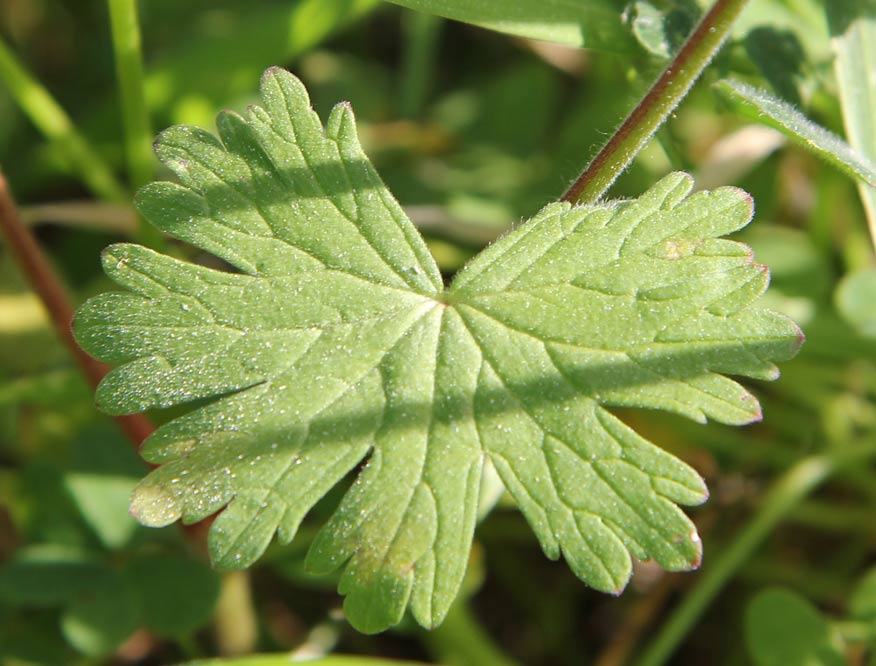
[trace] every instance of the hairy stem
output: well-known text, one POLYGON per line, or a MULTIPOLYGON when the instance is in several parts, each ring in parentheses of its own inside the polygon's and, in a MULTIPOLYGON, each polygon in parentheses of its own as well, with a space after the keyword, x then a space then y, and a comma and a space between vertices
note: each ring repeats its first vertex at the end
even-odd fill
POLYGON ((776 526, 815 489, 841 468, 876 457, 876 443, 863 445, 805 458, 796 464, 775 482, 765 497, 758 512, 727 549, 713 562, 705 567, 693 589, 676 609, 637 662, 639 666, 661 666, 667 662, 684 638, 698 621, 704 612, 725 586, 765 540, 776 526))
POLYGON ((52 141, 70 165, 94 194, 104 200, 120 202, 130 198, 108 165, 77 130, 69 117, 49 93, 23 66, 4 42, 0 39, 0 77, 6 84, 11 95, 22 111, 46 138, 52 141))
POLYGON ((734 22, 749 0, 717 0, 709 12, 705 15, 668 66, 627 118, 563 196, 561 200, 575 203, 594 203, 599 200, 674 110, 722 45, 734 22))
MULTIPOLYGON (((22 272, 48 312, 52 324, 58 336, 74 358, 91 385, 95 387, 108 371, 109 367, 86 354, 74 340, 71 329, 73 309, 61 283, 29 229, 23 225, 15 202, 8 188, 4 175, 0 171, 0 230, 22 272)), ((152 431, 154 427, 144 415, 130 415, 115 417, 123 432, 137 448, 152 431)))

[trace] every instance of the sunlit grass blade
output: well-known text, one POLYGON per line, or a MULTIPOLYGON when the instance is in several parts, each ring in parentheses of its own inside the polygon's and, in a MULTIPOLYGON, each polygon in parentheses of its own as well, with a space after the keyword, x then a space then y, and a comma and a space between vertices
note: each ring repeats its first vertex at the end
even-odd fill
POLYGON ((624 25, 622 16, 626 2, 622 0, 589 0, 585 2, 567 2, 563 0, 507 0, 501 3, 490 0, 391 0, 395 3, 415 10, 434 14, 517 36, 553 42, 576 47, 584 47, 623 53, 636 50, 635 42, 629 29, 624 25))
POLYGON ((793 106, 764 90, 734 79, 723 79, 715 84, 715 88, 743 115, 778 130, 798 145, 813 152, 828 163, 855 179, 876 186, 876 165, 867 157, 854 149, 840 137, 809 119, 793 106))
POLYGON ((71 119, 46 89, 22 64, 4 42, 0 39, 0 77, 6 85, 11 95, 22 111, 46 138, 54 142, 71 167, 71 171, 81 178, 91 191, 100 198, 112 201, 126 201, 129 196, 108 165, 77 129, 71 119))

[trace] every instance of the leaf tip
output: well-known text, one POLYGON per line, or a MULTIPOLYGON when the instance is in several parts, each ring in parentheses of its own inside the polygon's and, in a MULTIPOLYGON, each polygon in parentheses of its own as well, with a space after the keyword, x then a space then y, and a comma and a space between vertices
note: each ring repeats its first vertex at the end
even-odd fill
POLYGON ((121 261, 123 261, 126 253, 124 249, 126 244, 122 243, 115 243, 106 247, 101 253, 101 260, 104 267, 106 269, 113 266, 121 261))
POLYGON ((753 196, 748 192, 740 187, 730 186, 723 186, 713 192, 726 192, 733 195, 740 201, 746 212, 745 221, 745 225, 754 217, 755 209, 755 201, 753 196))
POLYGON ((179 519, 183 513, 176 496, 169 489, 146 482, 143 482, 136 487, 132 496, 129 512, 138 522, 148 527, 163 527, 172 523, 179 519))

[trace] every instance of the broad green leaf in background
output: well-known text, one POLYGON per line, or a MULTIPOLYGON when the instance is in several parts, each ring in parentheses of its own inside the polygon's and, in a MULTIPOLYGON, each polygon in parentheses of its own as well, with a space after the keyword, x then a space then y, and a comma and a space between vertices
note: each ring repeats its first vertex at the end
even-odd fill
MULTIPOLYGON (((847 135, 851 146, 870 159, 876 159, 876 110, 872 101, 876 98, 876 0, 832 0, 825 3, 835 57, 834 63, 847 135)), ((859 183, 859 189, 869 223, 871 237, 876 247, 876 189, 859 183)))
POLYGON ((759 260, 770 267, 771 275, 770 288, 762 300, 762 305, 786 314, 809 332, 809 326, 817 319, 818 305, 829 298, 832 285, 832 276, 830 266, 823 254, 819 253, 807 232, 785 226, 769 225, 753 225, 739 238, 753 249, 759 260))
POLYGON ((219 576, 203 563, 184 557, 152 553, 148 556, 135 557, 128 563, 123 573, 138 607, 140 620, 145 627, 160 636, 175 637, 184 636, 206 624, 210 619, 219 595, 219 576))
POLYGON ((699 8, 694 0, 670 0, 667 7, 661 7, 645 0, 638 0, 629 5, 625 11, 625 17, 631 28, 634 36, 648 52, 661 58, 668 58, 676 52, 695 25, 699 12, 699 8))
POLYGON ((796 325, 781 315, 751 306, 767 285, 768 273, 742 244, 719 238, 744 226, 752 215, 751 197, 733 187, 691 195, 690 177, 673 173, 635 201, 583 207, 555 203, 477 256, 446 289, 426 246, 361 151, 349 105, 337 105, 323 128, 300 81, 276 68, 262 78, 262 101, 244 117, 226 111, 218 117, 219 138, 194 127, 173 127, 160 135, 156 151, 183 184, 155 183, 140 191, 137 208, 157 227, 218 256, 240 271, 232 273, 196 266, 132 245, 112 245, 104 255, 105 271, 128 291, 97 296, 80 309, 74 326, 78 341, 95 356, 119 365, 99 386, 97 401, 106 412, 126 413, 196 401, 207 402, 160 428, 142 448, 145 458, 159 465, 135 490, 132 511, 145 525, 194 522, 221 510, 208 537, 212 559, 223 568, 254 563, 275 535, 289 542, 309 509, 335 484, 367 460, 333 518, 316 537, 306 562, 318 574, 346 565, 339 587, 350 622, 364 632, 380 631, 399 621, 408 605, 423 626, 440 624, 463 579, 476 516, 484 458, 488 456, 552 559, 563 556, 577 576, 598 590, 620 593, 631 574, 631 555, 679 571, 698 566, 702 551, 694 525, 675 505, 702 503, 707 490, 694 470, 637 435, 606 409, 612 406, 663 408, 693 418, 741 425, 761 417, 756 398, 722 373, 772 380, 778 373, 772 361, 793 357, 802 337, 796 325))
POLYGON ((752 31, 765 28, 794 35, 803 46, 807 57, 808 64, 823 62, 830 57, 830 48, 826 17, 824 11, 825 3, 821 0, 761 0, 749 4, 734 23, 732 35, 742 43, 752 31))
POLYGON ((855 150, 835 134, 808 119, 797 109, 766 91, 734 79, 722 79, 715 84, 715 88, 732 103, 743 115, 780 131, 798 145, 811 151, 827 162, 850 176, 871 186, 876 185, 876 166, 869 158, 855 150))
POLYGON ((876 270, 871 269, 854 272, 845 276, 837 287, 835 294, 835 300, 837 308, 845 320, 861 335, 865 337, 876 338, 876 270))
POLYGON ((61 629, 68 642, 84 655, 98 657, 112 653, 120 645, 136 630, 138 623, 136 603, 120 572, 110 568, 104 568, 100 577, 94 580, 87 590, 78 596, 65 608, 61 618, 61 629))
POLYGON ((627 52, 635 47, 630 31, 624 23, 623 13, 627 4, 626 0, 506 0, 500 3, 493 0, 389 0, 395 4, 513 35, 558 43, 570 46, 591 48, 616 52, 627 52))
POLYGON ((748 607, 745 619, 745 634, 750 653, 758 666, 841 666, 847 663, 828 622, 810 602, 792 591, 778 588, 767 590, 759 594, 748 607))
POLYGON ((130 494, 143 470, 143 464, 114 428, 88 428, 76 437, 72 445, 73 451, 71 468, 65 476, 65 485, 84 520, 99 538, 102 544, 111 549, 118 549, 126 544, 138 528, 138 524, 129 514, 127 510, 130 494))

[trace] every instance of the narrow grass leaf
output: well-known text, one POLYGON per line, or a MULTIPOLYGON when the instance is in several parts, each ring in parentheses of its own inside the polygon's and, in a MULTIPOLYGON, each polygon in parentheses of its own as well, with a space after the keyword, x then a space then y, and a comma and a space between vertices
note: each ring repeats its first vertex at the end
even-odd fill
POLYGON ((798 145, 813 152, 827 162, 853 178, 869 185, 876 185, 876 165, 866 156, 853 148, 838 136, 807 118, 796 108, 766 91, 734 79, 723 79, 715 84, 715 88, 724 96, 734 104, 735 108, 747 117, 778 130, 798 145))

